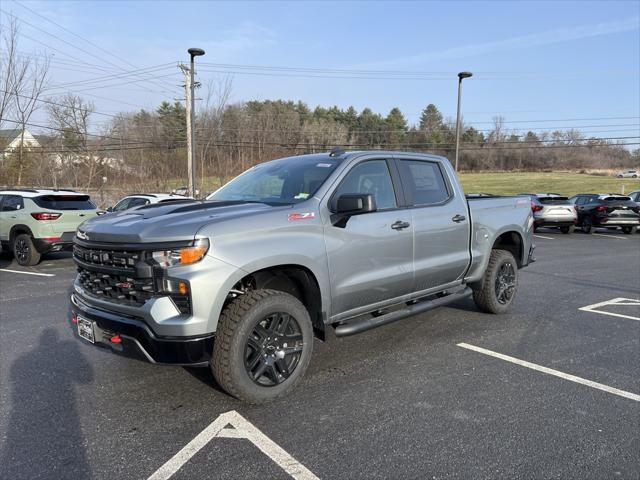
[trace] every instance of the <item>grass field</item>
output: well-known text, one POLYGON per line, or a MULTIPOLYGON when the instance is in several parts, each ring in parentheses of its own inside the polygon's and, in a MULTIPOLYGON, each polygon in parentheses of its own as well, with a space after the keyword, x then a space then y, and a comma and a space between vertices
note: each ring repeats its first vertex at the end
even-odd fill
POLYGON ((619 179, 612 176, 604 176, 567 172, 502 172, 498 173, 461 173, 460 177, 465 193, 515 194, 523 192, 529 193, 546 192, 552 192, 570 196, 579 193, 628 193, 640 189, 640 179, 619 179))
MULTIPOLYGON (((611 174, 606 176, 572 172, 491 172, 489 173, 460 173, 460 178, 466 193, 484 193, 510 195, 524 192, 528 193, 553 192, 570 196, 579 193, 624 193, 628 193, 640 189, 640 179, 618 179, 611 174)), ((220 178, 215 176, 209 176, 197 180, 203 180, 202 191, 206 193, 213 191, 220 186, 220 178)), ((174 188, 186 184, 186 180, 176 179, 171 181, 169 187, 174 188)))

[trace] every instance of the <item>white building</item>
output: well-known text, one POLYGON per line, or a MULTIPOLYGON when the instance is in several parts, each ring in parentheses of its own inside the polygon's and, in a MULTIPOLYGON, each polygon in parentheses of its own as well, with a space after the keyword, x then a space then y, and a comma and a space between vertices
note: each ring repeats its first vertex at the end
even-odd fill
POLYGON ((22 138, 25 140, 23 144, 25 148, 38 148, 41 146, 39 141, 26 129, 24 131, 24 138, 22 135, 22 129, 5 129, 0 131, 0 158, 4 161, 5 156, 13 152, 17 151, 20 146, 22 138))

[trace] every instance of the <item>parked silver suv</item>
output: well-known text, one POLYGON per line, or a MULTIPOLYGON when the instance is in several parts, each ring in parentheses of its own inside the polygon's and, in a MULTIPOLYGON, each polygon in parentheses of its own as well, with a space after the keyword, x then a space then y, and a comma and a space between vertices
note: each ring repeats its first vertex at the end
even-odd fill
POLYGON ((525 195, 531 197, 531 206, 534 218, 534 225, 536 229, 542 227, 559 228, 562 233, 567 234, 572 233, 577 222, 577 213, 573 204, 566 197, 556 193, 540 193, 534 194, 528 193, 524 193, 519 195, 525 195))

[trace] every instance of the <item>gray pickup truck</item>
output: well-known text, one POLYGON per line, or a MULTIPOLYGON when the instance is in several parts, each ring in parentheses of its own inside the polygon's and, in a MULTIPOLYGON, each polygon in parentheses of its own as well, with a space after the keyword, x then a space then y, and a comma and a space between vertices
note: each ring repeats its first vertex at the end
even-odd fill
POLYGON ((310 361, 314 336, 323 339, 330 330, 338 337, 354 334, 473 295, 476 305, 485 312, 502 313, 512 304, 518 286, 518 270, 533 261, 532 214, 528 197, 480 197, 467 200, 448 160, 438 156, 395 152, 334 152, 297 156, 258 164, 210 195, 205 201, 151 205, 88 220, 77 230, 73 254, 78 270, 71 299, 74 323, 81 338, 125 352, 137 352, 153 363, 210 366, 218 383, 233 396, 253 404, 283 395, 301 379, 310 361))

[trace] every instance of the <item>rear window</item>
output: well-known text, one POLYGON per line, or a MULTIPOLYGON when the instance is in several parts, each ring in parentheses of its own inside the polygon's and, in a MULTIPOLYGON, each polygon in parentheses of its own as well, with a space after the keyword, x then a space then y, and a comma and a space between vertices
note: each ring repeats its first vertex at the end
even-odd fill
POLYGON ((31 199, 41 208, 57 210, 88 210, 97 208, 88 195, 44 195, 46 196, 35 197, 31 199))
POLYGON ((631 199, 630 197, 626 196, 603 196, 605 197, 600 197, 600 199, 606 201, 604 202, 613 201, 630 201, 631 199))
POLYGON ((553 204, 557 202, 558 203, 567 203, 568 201, 568 197, 556 196, 552 197, 538 197, 539 201, 543 204, 553 204))

